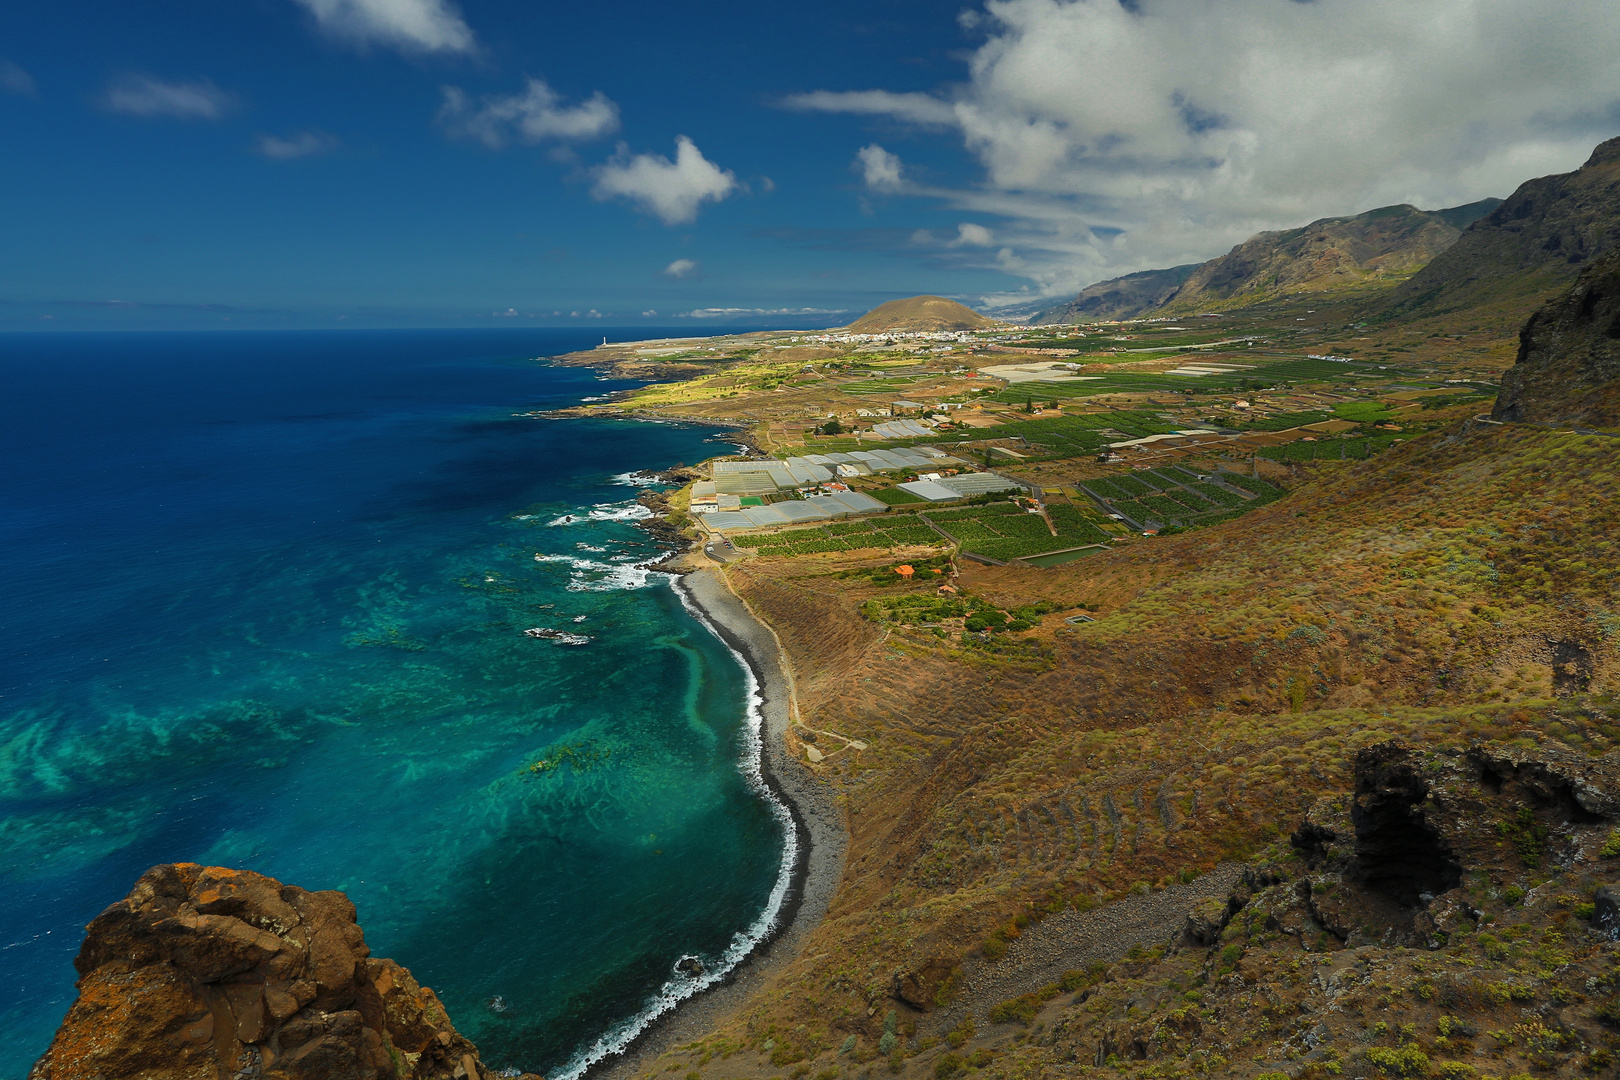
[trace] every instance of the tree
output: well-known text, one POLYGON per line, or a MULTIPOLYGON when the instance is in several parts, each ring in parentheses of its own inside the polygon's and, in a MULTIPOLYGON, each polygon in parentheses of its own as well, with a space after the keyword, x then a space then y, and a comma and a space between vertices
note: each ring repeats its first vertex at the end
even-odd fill
POLYGON ((836 417, 828 421, 823 425, 815 430, 820 434, 831 436, 841 434, 844 429, 840 422, 836 417))
POLYGON ((1027 413, 1033 413, 1035 410, 1032 398, 1026 398, 1026 401, 1024 411, 1027 413))

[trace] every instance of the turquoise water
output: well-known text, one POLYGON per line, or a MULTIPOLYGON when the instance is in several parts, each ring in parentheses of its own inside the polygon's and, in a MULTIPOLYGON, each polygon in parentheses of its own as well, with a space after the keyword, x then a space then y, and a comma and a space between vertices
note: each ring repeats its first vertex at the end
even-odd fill
POLYGON ((637 566, 660 553, 636 527, 630 470, 698 460, 726 449, 709 429, 625 421, 540 421, 511 414, 576 401, 620 385, 526 359, 586 344, 555 332, 14 336, 0 340, 0 454, 24 465, 0 477, 0 772, 0 1017, 0 1076, 23 1077, 72 1000, 72 962, 86 922, 155 862, 189 860, 249 868, 310 888, 342 888, 356 903, 374 954, 395 957, 436 990, 490 1065, 568 1075, 623 1041, 648 1015, 696 987, 671 969, 687 953, 703 958, 712 978, 765 930, 780 901, 789 831, 751 773, 751 677, 660 575, 637 566), (577 649, 523 635, 545 625, 593 636, 577 649))

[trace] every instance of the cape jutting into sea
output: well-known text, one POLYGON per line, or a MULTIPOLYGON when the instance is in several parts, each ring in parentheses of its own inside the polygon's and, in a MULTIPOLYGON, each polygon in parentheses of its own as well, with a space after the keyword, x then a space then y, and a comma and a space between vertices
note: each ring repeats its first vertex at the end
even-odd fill
POLYGON ((568 1076, 736 960, 770 923, 785 887, 783 810, 759 787, 752 676, 684 606, 666 577, 638 566, 660 553, 638 528, 633 470, 694 462, 729 449, 715 429, 626 420, 538 420, 513 414, 571 404, 630 384, 531 360, 595 343, 587 331, 486 331, 7 335, 0 338, 0 686, 0 1030, 0 1078, 22 1080, 71 1003, 81 928, 151 865, 182 860, 252 869, 310 889, 341 888, 355 901, 373 954, 395 958, 438 993, 490 1066, 568 1076), (590 636, 580 647, 524 635, 533 626, 590 636), (673 970, 684 955, 700 958, 706 974, 692 979, 673 970))

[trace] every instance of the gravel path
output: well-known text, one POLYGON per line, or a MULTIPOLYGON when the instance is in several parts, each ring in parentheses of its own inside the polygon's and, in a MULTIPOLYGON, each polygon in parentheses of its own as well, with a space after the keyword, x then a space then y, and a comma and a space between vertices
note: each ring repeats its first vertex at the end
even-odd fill
POLYGON ((987 1024, 990 1007, 1056 982, 1067 971, 1085 968, 1092 961, 1114 962, 1123 959, 1131 945, 1150 947, 1180 936, 1188 912, 1201 898, 1226 896, 1241 879, 1243 864, 1225 862, 1209 873, 1189 883, 1173 885, 1160 892, 1125 899, 1085 913, 1071 909, 1049 917, 1028 929, 1001 960, 993 963, 974 956, 964 964, 962 988, 949 1006, 933 1016, 931 1023, 940 1033, 952 1027, 969 1012, 980 1025, 987 1024))

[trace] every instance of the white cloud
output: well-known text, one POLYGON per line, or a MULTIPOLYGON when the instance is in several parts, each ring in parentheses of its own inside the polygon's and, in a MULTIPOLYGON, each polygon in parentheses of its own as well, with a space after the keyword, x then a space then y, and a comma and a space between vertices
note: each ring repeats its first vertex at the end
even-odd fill
POLYGON ((739 187, 734 175, 707 160, 689 138, 683 135, 676 138, 677 152, 673 162, 661 155, 649 154, 630 156, 627 147, 621 145, 615 158, 595 170, 596 182, 593 193, 597 199, 627 198, 654 214, 668 226, 694 221, 702 202, 721 201, 739 187))
POLYGON ((823 314, 846 314, 845 309, 796 308, 751 308, 729 307, 727 308, 702 308, 676 314, 678 318, 710 319, 743 316, 769 316, 823 314))
POLYGON ((874 191, 892 192, 899 191, 904 185, 902 174, 902 162, 898 156, 887 151, 875 142, 857 150, 855 166, 861 169, 865 185, 874 191))
POLYGON ((336 136, 317 130, 301 130, 284 137, 268 134, 260 134, 255 147, 256 152, 268 159, 277 161, 292 160, 331 152, 340 146, 341 142, 336 136))
POLYGON ((216 120, 221 118, 235 105, 231 96, 207 79, 188 82, 161 80, 148 75, 132 74, 113 81, 102 98, 104 106, 112 111, 147 118, 166 118, 216 120))
POLYGON ((662 271, 663 275, 677 280, 689 277, 695 274, 699 268, 698 262, 690 259, 681 258, 673 261, 662 271))
POLYGON ((984 171, 981 183, 952 190, 907 188, 976 214, 1000 216, 998 235, 1039 294, 1061 294, 1112 274, 1209 258, 1258 231, 1405 201, 1433 209, 1509 192, 1528 177, 1574 168, 1620 125, 1620 26, 1611 0, 1426 0, 1221 0, 988 0, 977 23, 986 38, 969 59, 966 82, 939 97, 872 91, 799 94, 783 103, 797 109, 884 117, 926 129, 949 125, 984 171))
POLYGON ((36 84, 30 73, 14 62, 0 57, 0 91, 25 96, 34 96, 37 91, 36 84))
POLYGON ((966 246, 979 247, 991 247, 994 243, 994 236, 991 230, 981 225, 973 223, 960 223, 958 227, 958 236, 947 245, 951 248, 966 246))
POLYGON ((446 0, 294 0, 312 14, 322 30, 334 37, 359 45, 380 44, 415 53, 469 53, 477 47, 475 37, 454 5, 446 0))
POLYGON ((654 309, 649 309, 641 312, 641 317, 650 317, 657 316, 658 312, 654 309))
POLYGON ((790 96, 781 101, 784 107, 800 111, 891 116, 920 126, 939 127, 953 127, 958 123, 953 105, 921 93, 897 93, 880 90, 838 92, 819 90, 790 96))
POLYGON ((585 140, 609 134, 619 127, 618 106, 599 92, 577 105, 564 105, 561 97, 542 79, 530 77, 522 93, 510 95, 485 95, 477 105, 461 88, 447 86, 443 88, 444 100, 438 115, 439 121, 450 134, 479 141, 491 148, 499 148, 512 138, 531 143, 549 140, 585 140))

